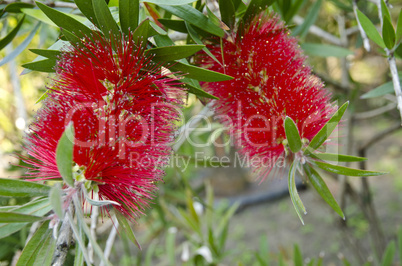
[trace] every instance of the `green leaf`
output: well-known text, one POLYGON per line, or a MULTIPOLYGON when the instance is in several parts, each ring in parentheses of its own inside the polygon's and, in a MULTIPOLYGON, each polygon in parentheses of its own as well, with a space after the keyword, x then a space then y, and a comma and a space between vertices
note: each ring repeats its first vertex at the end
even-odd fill
POLYGON ((220 10, 222 20, 229 28, 233 28, 233 27, 235 23, 235 8, 233 3, 232 0, 219 0, 219 12, 220 10))
POLYGON ((125 235, 140 249, 138 250, 142 250, 141 246, 137 240, 131 227, 129 223, 125 217, 119 211, 115 211, 116 217, 119 222, 120 225, 123 230, 125 235))
POLYGON ((2 39, 0 41, 0 50, 1 50, 9 44, 14 38, 17 34, 22 25, 23 21, 24 21, 25 15, 24 15, 18 23, 16 27, 11 31, 2 39))
POLYGON ((368 158, 360 157, 345 155, 337 154, 325 153, 313 153, 309 155, 311 158, 318 159, 326 161, 348 162, 356 162, 368 160, 366 159, 368 158))
POLYGON ((383 40, 377 30, 373 23, 371 22, 367 16, 363 14, 360 10, 356 10, 357 12, 358 21, 359 21, 361 25, 368 37, 378 45, 383 48, 386 48, 385 44, 383 40))
POLYGON ((63 202, 62 197, 62 191, 58 183, 51 188, 49 195, 49 199, 51 203, 52 207, 54 211, 60 219, 63 219, 64 217, 64 211, 62 206, 63 202))
MULTIPOLYGON (((292 19, 299 11, 300 8, 305 4, 306 0, 296 0, 290 8, 286 14, 284 19, 287 23, 288 24, 292 19)), ((353 12, 353 9, 352 10, 353 12)))
POLYGON ((83 37, 92 35, 92 30, 71 16, 57 10, 49 7, 41 3, 36 1, 37 6, 58 26, 63 29, 65 29, 73 33, 79 38, 83 37))
POLYGON ((70 187, 74 187, 74 183, 72 171, 73 164, 74 136, 74 128, 71 122, 66 128, 57 144, 56 153, 56 160, 58 169, 63 179, 70 187))
POLYGON ((11 3, 6 6, 3 11, 3 12, 14 13, 20 13, 22 12, 21 9, 26 8, 33 8, 36 6, 30 3, 18 2, 14 2, 16 3, 11 3))
POLYGON ((179 62, 175 61, 177 62, 171 63, 170 64, 169 69, 172 71, 179 71, 185 74, 186 77, 201 81, 211 82, 224 81, 233 79, 233 77, 223 74, 202 68, 179 62))
POLYGON ((327 163, 318 161, 314 161, 313 164, 326 171, 334 173, 341 175, 350 176, 361 176, 359 177, 376 176, 386 174, 386 172, 380 172, 364 170, 356 169, 351 168, 327 163))
POLYGON ((397 23, 396 32, 396 41, 399 42, 399 41, 402 37, 402 8, 399 14, 397 23))
MULTIPOLYGON (((44 198, 40 199, 36 199, 29 202, 22 206, 12 208, 10 211, 18 213, 33 215, 38 216, 42 216, 48 213, 52 209, 49 201, 48 198, 44 198)), ((10 235, 20 230, 28 224, 29 223, 0 223, 0 239, 10 235)), ((1 211, 5 211, 4 209, 1 211)))
POLYGON ((40 25, 40 22, 37 23, 37 24, 30 33, 24 40, 21 44, 10 53, 5 56, 0 62, 0 66, 1 66, 9 62, 19 55, 22 51, 23 52, 32 40, 34 37, 40 25))
POLYGON ((332 57, 330 56, 337 57, 346 57, 347 55, 351 55, 355 53, 345 48, 332 45, 313 43, 301 43, 301 48, 309 55, 324 57, 332 57))
POLYGON ((395 242, 393 241, 391 241, 387 246, 382 258, 380 266, 392 266, 393 264, 394 257, 396 249, 395 242))
POLYGON ((243 22, 247 23, 259 13, 264 10, 265 10, 276 1, 274 0, 251 0, 248 5, 246 10, 242 18, 243 22))
POLYGON ((301 200, 297 191, 295 180, 295 176, 297 167, 293 161, 292 163, 289 170, 288 179, 288 187, 291 200, 298 216, 304 226, 304 222, 302 218, 302 211, 305 215, 306 214, 306 210, 301 200))
MULTIPOLYGON (((185 22, 185 25, 190 36, 194 41, 194 42, 198 44, 203 45, 203 43, 196 32, 191 26, 189 23, 185 22)), ((221 64, 221 63, 205 46, 202 50, 206 53, 214 60, 219 64, 221 64)))
POLYGON ((36 9, 24 8, 20 10, 25 14, 37 20, 46 24, 55 27, 59 27, 51 20, 39 9, 36 9))
POLYGON ((390 22, 391 18, 390 13, 388 8, 385 2, 383 1, 385 0, 381 0, 381 10, 383 17, 383 19, 387 18, 390 22))
POLYGON ((127 35, 132 31, 136 29, 138 25, 139 15, 139 1, 137 0, 119 0, 119 11, 120 25, 123 32, 127 35))
POLYGON ((118 26, 111 13, 105 1, 103 0, 91 0, 95 15, 98 22, 101 30, 107 38, 112 39, 112 36, 118 36, 120 35, 120 31, 118 26))
POLYGON ((153 3, 159 5, 172 5, 170 6, 183 5, 187 4, 197 1, 195 0, 167 0, 169 1, 163 0, 141 0, 141 2, 153 3))
POLYGON ((150 26, 150 22, 149 19, 145 19, 147 20, 142 21, 133 33, 133 39, 137 44, 143 48, 146 48, 147 44, 147 39, 152 36, 157 34, 157 32, 150 26))
POLYGON ((55 72, 54 68, 56 64, 56 60, 54 59, 45 59, 43 60, 35 61, 30 63, 24 64, 23 63, 22 67, 32 70, 42 72, 46 72, 50 73, 55 72))
POLYGON ((83 14, 99 28, 100 28, 99 24, 95 15, 95 14, 92 1, 90 0, 74 0, 75 3, 79 9, 82 13, 83 14))
POLYGON ((293 255, 294 259, 293 258, 294 264, 294 266, 303 266, 303 260, 301 252, 299 246, 296 244, 294 244, 294 251, 293 255))
POLYGON ((17 223, 30 222, 34 222, 39 221, 45 219, 42 217, 24 214, 13 212, 0 212, 0 223, 17 223))
POLYGON ((158 61, 156 62, 162 61, 166 62, 167 61, 171 61, 191 56, 192 55, 200 50, 206 46, 203 45, 174 45, 176 46, 172 46, 153 48, 149 49, 144 52, 148 52, 153 55, 154 55, 152 59, 154 61, 158 61))
POLYGON ((306 15, 303 23, 295 28, 292 32, 293 37, 294 36, 298 35, 301 37, 299 38, 304 38, 307 34, 309 30, 309 29, 315 22, 318 16, 321 7, 322 1, 323 0, 316 0, 310 9, 307 15, 306 15))
POLYGON ((213 99, 219 99, 219 98, 206 92, 200 88, 198 88, 188 83, 187 84, 183 78, 182 80, 184 85, 188 88, 188 92, 193 94, 199 97, 203 97, 213 99))
POLYGON ((74 44, 75 43, 77 44, 81 42, 80 38, 71 32, 65 29, 61 29, 61 31, 66 40, 69 41, 69 42, 74 44))
POLYGON ((344 219, 345 219, 345 217, 341 209, 322 178, 321 177, 309 164, 305 163, 303 166, 305 172, 310 182, 319 194, 327 203, 332 209, 344 219))
POLYGON ((62 53, 61 51, 57 50, 39 49, 30 49, 28 50, 38 55, 45 57, 49 59, 52 59, 57 60, 58 58, 62 53))
POLYGON ((28 197, 45 196, 49 195, 50 187, 42 184, 14 179, 0 178, 0 196, 11 197, 28 197))
POLYGON ((293 153, 297 153, 301 149, 302 145, 301 138, 297 127, 293 120, 289 117, 287 116, 284 121, 284 125, 286 137, 287 141, 288 141, 289 147, 293 153))
POLYGON ((164 26, 175 31, 181 32, 183 33, 187 33, 187 29, 186 26, 185 21, 181 20, 163 19, 158 19, 159 22, 164 26))
MULTIPOLYGON (((359 98, 364 99, 373 98, 377 97, 392 93, 394 92, 393 83, 394 82, 390 81, 380 86, 375 88, 364 94, 359 98)), ((400 82, 402 82, 402 79, 400 75, 400 82)))
POLYGON ((162 5, 158 5, 162 8, 176 16, 181 18, 193 25, 202 29, 212 34, 220 37, 224 37, 224 32, 221 28, 217 26, 207 17, 199 11, 188 5, 174 6, 162 5))
POLYGON ((56 246, 56 242, 52 235, 52 230, 49 230, 49 221, 45 221, 39 228, 32 237, 24 248, 20 256, 16 265, 18 266, 27 265, 39 265, 46 266, 51 264, 52 259, 54 251, 56 246))
POLYGON ((346 102, 340 107, 328 121, 322 128, 314 137, 309 144, 304 153, 306 155, 310 154, 312 152, 321 146, 325 141, 331 134, 338 124, 342 117, 348 106, 349 102, 346 102))
POLYGON ((383 40, 386 46, 389 50, 393 49, 396 43, 396 40, 395 31, 390 21, 387 17, 384 17, 383 24, 382 35, 383 33, 383 40))

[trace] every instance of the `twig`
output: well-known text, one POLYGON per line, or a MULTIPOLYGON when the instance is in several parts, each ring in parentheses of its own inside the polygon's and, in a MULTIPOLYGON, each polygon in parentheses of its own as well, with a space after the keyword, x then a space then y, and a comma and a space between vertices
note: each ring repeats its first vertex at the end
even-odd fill
POLYGON ((381 140, 387 136, 402 128, 402 126, 398 123, 391 127, 379 133, 374 136, 368 141, 363 145, 360 147, 359 152, 363 150, 366 150, 372 146, 372 145, 381 140))
MULTIPOLYGON (((117 219, 114 215, 113 220, 113 224, 112 229, 106 242, 106 245, 104 251, 104 255, 106 259, 110 259, 109 258, 114 242, 115 238, 117 234, 117 231, 119 224, 117 219)), ((103 260, 100 264, 100 266, 104 266, 103 260)))
POLYGON ((394 109, 397 105, 394 103, 392 102, 388 104, 379 108, 365 112, 356 113, 354 114, 354 118, 359 120, 364 119, 372 118, 387 112, 394 109))
MULTIPOLYGON (((92 210, 91 215, 91 220, 90 231, 92 236, 95 241, 96 239, 96 231, 99 213, 99 207, 95 206, 91 206, 92 210)), ((89 258, 91 262, 92 264, 93 262, 93 255, 94 251, 91 242, 88 243, 88 248, 89 258)), ((98 193, 94 193, 94 200, 99 200, 99 198, 98 193)))
MULTIPOLYGON (((310 29, 309 27, 309 32, 312 34, 317 36, 335 45, 339 45, 338 46, 342 45, 342 41, 337 37, 314 25, 311 25, 310 29)), ((297 24, 299 25, 303 23, 304 21, 305 20, 301 17, 297 15, 293 17, 293 21, 297 24)))
POLYGON ((211 101, 202 109, 200 113, 195 116, 187 123, 181 127, 178 131, 178 137, 176 143, 172 146, 173 151, 177 151, 185 141, 187 136, 193 131, 194 131, 200 122, 205 118, 212 116, 213 112, 211 109, 212 106, 214 101, 211 101))
POLYGON ((395 58, 393 52, 392 52, 387 49, 385 49, 386 53, 387 53, 388 59, 389 64, 392 77, 394 92, 395 90, 395 95, 397 99, 398 104, 398 108, 400 112, 401 120, 401 125, 402 123, 402 93, 401 86, 397 69, 395 58))
MULTIPOLYGON (((63 220, 59 234, 56 244, 56 249, 53 255, 52 264, 52 266, 63 266, 66 259, 69 248, 73 239, 72 236, 72 231, 70 223, 72 222, 69 218, 69 212, 67 211, 63 220)), ((71 206, 70 205, 70 207, 72 213, 75 209, 71 206)))
POLYGON ((366 33, 362 27, 359 20, 358 21, 357 10, 357 0, 353 0, 352 2, 353 4, 353 9, 358 25, 363 42, 364 47, 368 53, 371 49, 369 40, 366 33))

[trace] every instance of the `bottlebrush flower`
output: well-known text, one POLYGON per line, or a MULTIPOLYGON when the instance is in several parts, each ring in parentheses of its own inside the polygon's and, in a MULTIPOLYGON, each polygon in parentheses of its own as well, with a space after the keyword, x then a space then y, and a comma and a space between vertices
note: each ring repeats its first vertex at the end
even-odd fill
POLYGON ((149 203, 156 188, 156 184, 164 175, 163 168, 167 162, 171 148, 167 145, 172 141, 175 130, 174 121, 178 120, 178 108, 182 102, 183 92, 179 87, 179 82, 162 74, 161 67, 150 62, 151 56, 144 54, 144 50, 137 47, 131 36, 115 38, 111 43, 97 34, 84 39, 81 44, 75 44, 64 51, 56 67, 56 75, 49 89, 49 95, 36 115, 36 120, 30 127, 30 131, 25 138, 25 148, 31 158, 22 158, 25 162, 31 165, 26 176, 36 180, 61 179, 56 162, 56 149, 58 142, 69 122, 73 122, 75 134, 73 155, 75 179, 96 190, 99 189, 99 200, 113 200, 121 205, 115 207, 121 212, 134 220, 149 203))
POLYGON ((286 152, 282 141, 286 138, 284 127, 284 119, 288 116, 294 120, 304 141, 311 140, 329 119, 335 108, 329 103, 330 96, 323 88, 323 84, 318 78, 311 74, 311 69, 307 65, 295 38, 289 36, 289 32, 283 23, 275 16, 264 12, 255 17, 243 31, 236 30, 222 41, 222 48, 218 42, 206 45, 220 63, 203 54, 198 57, 198 64, 211 70, 233 76, 234 80, 203 84, 204 90, 220 98, 213 105, 220 120, 229 130, 240 153, 244 156, 254 159, 254 171, 264 180, 269 174, 278 158, 286 152))

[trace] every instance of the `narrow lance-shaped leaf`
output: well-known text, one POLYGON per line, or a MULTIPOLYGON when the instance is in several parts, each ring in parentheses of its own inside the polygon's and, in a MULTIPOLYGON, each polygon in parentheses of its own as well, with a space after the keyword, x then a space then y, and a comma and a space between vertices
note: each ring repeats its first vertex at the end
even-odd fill
POLYGON ((57 50, 39 49, 29 49, 29 51, 38 55, 45 57, 49 59, 52 59, 57 60, 58 56, 61 55, 61 51, 57 50))
POLYGON ((16 265, 18 266, 29 265, 39 265, 46 266, 51 264, 52 257, 55 247, 56 242, 52 235, 52 230, 49 230, 49 221, 45 221, 39 228, 32 237, 24 248, 20 256, 16 265))
POLYGON ((152 59, 155 61, 171 61, 191 56, 192 55, 206 46, 203 45, 177 45, 173 46, 153 48, 152 48, 145 51, 149 53, 154 55, 152 59))
POLYGON ((303 259, 299 246, 296 244, 294 244, 294 256, 293 254, 294 258, 293 260, 294 262, 294 266, 303 266, 303 259))
POLYGON ((341 209, 322 178, 321 177, 309 164, 305 163, 303 166, 305 172, 310 182, 319 194, 327 203, 330 207, 344 219, 345 219, 345 217, 341 209))
POLYGON ((56 150, 56 160, 58 169, 63 179, 70 187, 74 187, 74 183, 72 171, 73 158, 74 140, 74 128, 71 122, 66 128, 61 137, 58 143, 56 150))
POLYGON ((54 211, 60 219, 63 219, 64 215, 64 211, 62 205, 63 205, 62 198, 62 191, 60 188, 59 184, 55 184, 51 189, 49 194, 49 198, 53 209, 54 211))
POLYGON ((158 5, 162 8, 176 16, 181 18, 195 26, 200 28, 210 33, 220 37, 224 37, 224 32, 221 28, 217 26, 201 12, 188 5, 174 6, 162 5, 158 5))
POLYGON ((291 200, 298 216, 304 226, 304 222, 302 218, 302 212, 306 215, 306 211, 304 206, 298 194, 295 181, 295 177, 297 165, 293 162, 290 167, 288 177, 288 187, 291 200))
POLYGON ((219 0, 219 10, 221 14, 222 21, 230 28, 233 28, 235 21, 235 8, 233 3, 232 0, 219 0))
POLYGON ((381 10, 383 17, 384 18, 388 18, 388 20, 391 20, 391 18, 389 10, 384 0, 380 0, 381 4, 381 10))
POLYGON ((0 50, 1 50, 11 42, 17 34, 22 25, 23 21, 24 21, 25 15, 24 15, 18 23, 16 27, 11 31, 2 39, 0 41, 0 50))
POLYGON ((399 42, 399 41, 402 37, 402 8, 399 14, 397 23, 396 32, 396 41, 399 42))
POLYGON ((326 163, 324 162, 314 161, 313 164, 326 171, 334 173, 341 175, 352 176, 361 176, 359 177, 376 176, 386 174, 386 172, 380 172, 364 170, 357 169, 326 163))
POLYGON ((24 64, 21 66, 23 67, 27 69, 28 69, 41 72, 45 72, 50 73, 55 72, 54 68, 56 64, 56 59, 45 59, 43 60, 35 61, 30 63, 24 64))
POLYGON ((294 122, 290 117, 286 117, 284 123, 285 132, 289 147, 293 153, 297 153, 301 149, 302 145, 301 138, 298 130, 297 127, 294 122))
POLYGON ((206 92, 200 88, 198 88, 186 82, 184 81, 186 80, 182 80, 184 84, 188 89, 188 92, 193 94, 199 97, 203 97, 213 99, 219 99, 219 98, 206 92))
POLYGON ((44 219, 45 218, 37 216, 24 214, 13 212, 0 212, 0 223, 17 223, 30 222, 34 222, 39 221, 44 219))
POLYGON ((312 152, 322 145, 325 141, 331 134, 338 124, 342 117, 348 106, 348 102, 346 102, 339 108, 329 120, 314 137, 309 144, 304 153, 306 155, 310 154, 312 152))
POLYGON ((387 246, 385 251, 384 252, 383 256, 381 260, 381 266, 391 266, 395 264, 393 264, 394 258, 394 257, 396 249, 395 242, 393 241, 391 241, 387 246))
POLYGON ((369 20, 370 19, 359 10, 357 10, 357 16, 359 21, 361 25, 368 37, 372 40, 378 45, 383 48, 386 48, 385 44, 383 40, 377 30, 373 23, 369 20))
POLYGON ((95 14, 92 1, 90 0, 74 0, 75 3, 79 9, 82 13, 83 14, 98 27, 100 28, 99 24, 95 15, 95 14))
POLYGON ((318 0, 317 2, 316 0, 310 9, 308 14, 307 14, 303 23, 295 28, 292 32, 292 35, 300 35, 301 39, 302 38, 306 36, 308 32, 310 27, 314 24, 318 16, 322 2, 322 0, 318 0))
POLYGON ((102 0, 91 0, 94 11, 96 17, 100 28, 104 34, 104 35, 110 39, 111 39, 111 35, 119 36, 120 32, 119 28, 110 11, 106 3, 106 1, 102 0))
POLYGON ((395 45, 396 36, 395 35, 395 31, 390 21, 387 17, 384 17, 383 24, 382 35, 383 33, 383 39, 386 46, 389 50, 393 49, 393 48, 395 45))
POLYGON ((247 6, 247 8, 243 16, 242 20, 246 23, 251 19, 257 14, 264 10, 275 2, 275 0, 251 0, 247 6))
POLYGON ((119 224, 128 238, 141 250, 142 250, 141 246, 137 240, 131 227, 127 220, 122 214, 117 211, 115 211, 116 217, 119 222, 119 224))
POLYGON ((3 12, 14 13, 19 13, 23 12, 20 10, 23 8, 33 8, 36 6, 30 3, 18 2, 8 4, 4 9, 3 12))
POLYGON ((337 154, 327 153, 313 153, 309 155, 311 158, 318 159, 326 161, 346 162, 356 162, 363 161, 367 160, 367 158, 361 157, 352 156, 348 155, 337 154))
POLYGON ((49 7, 39 2, 36 2, 37 6, 58 26, 61 28, 65 29, 73 33, 80 38, 80 37, 89 36, 92 32, 92 30, 83 24, 72 17, 66 14, 55 9, 49 7))
POLYGON ((24 40, 21 44, 19 44, 17 48, 16 48, 10 53, 5 56, 0 62, 0 66, 1 66, 9 62, 15 58, 26 49, 26 48, 30 43, 34 37, 41 23, 39 21, 35 27, 34 27, 30 33, 24 40))
POLYGON ((127 35, 128 35, 130 31, 132 31, 136 29, 138 25, 139 15, 139 1, 137 0, 119 0, 119 16, 121 28, 123 32, 127 35))
POLYGON ((49 195, 50 187, 42 184, 14 179, 0 178, 0 196, 11 197, 26 197, 45 196, 49 195))
POLYGON ((137 43, 137 45, 143 47, 141 48, 145 48, 147 44, 147 38, 157 34, 157 32, 150 26, 150 22, 149 19, 145 19, 147 20, 142 21, 136 29, 134 30, 133 35, 133 41, 137 43))
POLYGON ((181 72, 186 74, 186 77, 201 81, 212 82, 229 80, 233 79, 233 77, 223 74, 202 68, 179 62, 173 62, 175 63, 170 63, 169 69, 172 71, 181 71, 181 72))

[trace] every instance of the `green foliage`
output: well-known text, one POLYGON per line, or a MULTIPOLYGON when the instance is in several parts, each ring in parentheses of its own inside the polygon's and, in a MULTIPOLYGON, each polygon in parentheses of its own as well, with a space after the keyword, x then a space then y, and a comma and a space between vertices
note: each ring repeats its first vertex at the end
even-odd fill
POLYGON ((50 190, 50 187, 37 183, 25 181, 14 179, 0 178, 0 196, 13 197, 27 197, 44 196, 48 194, 50 190))
POLYGON ((304 38, 307 34, 309 29, 315 22, 318 16, 322 2, 322 0, 317 0, 312 6, 303 23, 295 28, 292 32, 293 37, 297 35, 301 37, 299 38, 304 38))
POLYGON ((74 183, 72 170, 73 164, 74 137, 74 128, 71 122, 66 128, 61 137, 58 143, 56 151, 56 160, 58 169, 63 179, 70 187, 74 187, 74 183))
POLYGON ((49 221, 45 221, 39 228, 32 237, 24 248, 22 252, 16 265, 18 266, 27 265, 41 265, 46 266, 51 264, 53 253, 56 247, 56 241, 52 235, 52 230, 49 229, 49 221))
POLYGON ((301 213, 306 214, 306 210, 303 204, 297 191, 295 179, 296 171, 299 166, 298 163, 300 162, 296 161, 291 164, 288 175, 288 187, 291 200, 298 216, 304 226, 304 222, 302 218, 301 213))
POLYGON ((20 20, 15 28, 11 31, 3 38, 0 41, 0 50, 1 50, 5 47, 14 39, 21 27, 23 23, 25 16, 25 14, 20 20))
POLYGON ((331 57, 329 56, 338 57, 345 57, 354 53, 348 49, 332 45, 325 44, 309 43, 302 43, 301 46, 304 51, 309 55, 311 55, 323 57, 331 57))
POLYGON ((357 16, 359 21, 361 25, 368 37, 378 45, 383 48, 386 48, 385 44, 383 40, 377 30, 373 23, 369 20, 366 15, 365 15, 359 10, 357 10, 357 16))
POLYGON ((289 117, 286 117, 284 121, 284 125, 286 137, 289 147, 293 153, 297 153, 301 150, 302 144, 301 138, 297 127, 293 120, 289 117))
POLYGON ((123 32, 127 35, 129 34, 130 29, 132 30, 137 28, 138 24, 139 16, 139 1, 137 0, 132 1, 130 0, 120 0, 119 3, 119 11, 120 25, 123 32))

